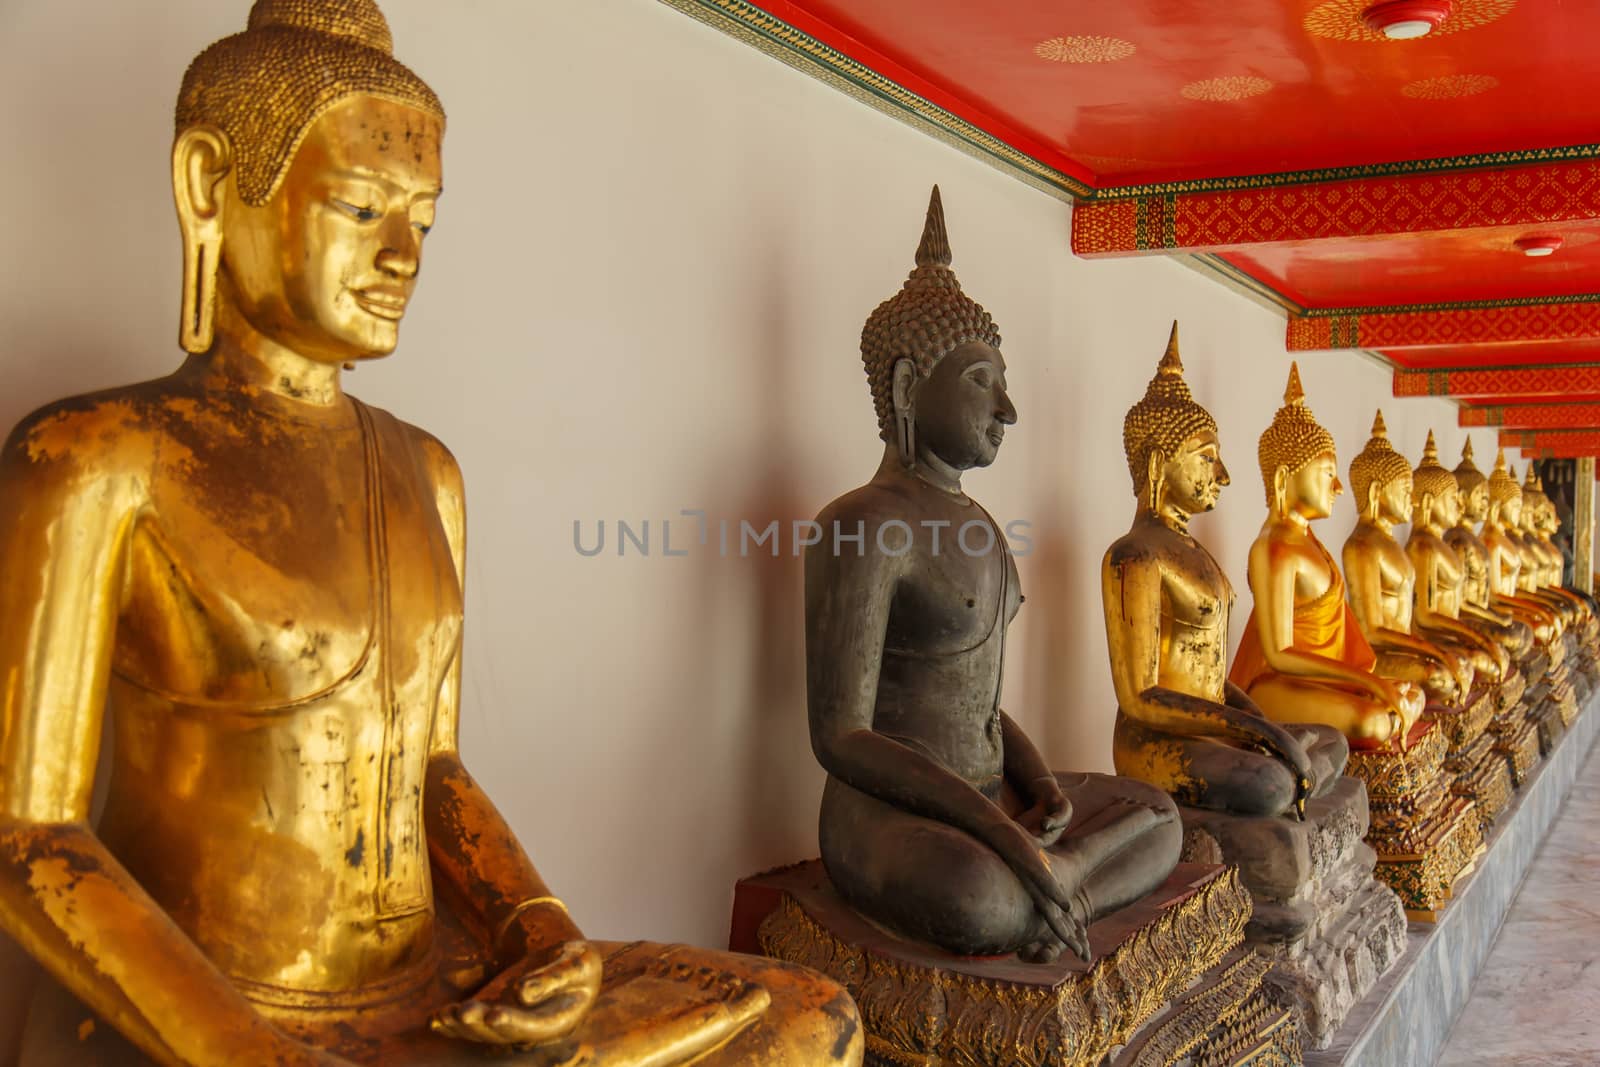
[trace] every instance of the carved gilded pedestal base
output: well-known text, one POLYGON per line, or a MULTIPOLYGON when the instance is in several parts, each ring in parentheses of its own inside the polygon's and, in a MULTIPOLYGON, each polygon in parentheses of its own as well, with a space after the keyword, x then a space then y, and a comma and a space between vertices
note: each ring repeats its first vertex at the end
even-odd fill
POLYGON ((1240 944, 1252 905, 1235 872, 1215 866, 1181 864, 1160 890, 1089 927, 1094 962, 1085 964, 1066 953, 1052 964, 1028 964, 1015 957, 963 958, 903 939, 871 923, 837 897, 818 861, 744 879, 736 890, 732 948, 744 948, 748 938, 766 955, 818 969, 846 987, 860 1009, 867 1037, 868 1063, 897 1067, 1095 1067, 1130 1040, 1144 1050, 1138 1067, 1175 1067, 1197 1063, 1260 1064, 1262 1059, 1203 1059, 1214 1045, 1226 1045, 1252 1030, 1261 1043, 1298 1055, 1298 1027, 1290 1012, 1265 1005, 1260 980, 1268 965, 1240 944), (1160 1030, 1159 1041, 1146 1028, 1148 1023, 1160 1030))
POLYGON ((1254 900, 1254 913, 1246 931, 1247 944, 1272 965, 1265 979, 1280 1003, 1298 1008, 1305 1042, 1312 1048, 1326 1048, 1346 1016, 1405 951, 1406 915, 1393 890, 1373 877, 1375 854, 1363 840, 1369 825, 1367 797, 1363 783, 1349 776, 1338 778, 1328 793, 1309 801, 1304 822, 1288 817, 1256 817, 1178 806, 1186 828, 1184 859, 1232 864, 1254 900))
POLYGON ((1433 921, 1452 895, 1454 881, 1467 872, 1482 846, 1482 834, 1472 801, 1450 794, 1444 764, 1449 743, 1443 731, 1431 723, 1413 737, 1409 750, 1352 751, 1347 772, 1366 783, 1372 815, 1367 841, 1377 853, 1376 876, 1395 890, 1413 921, 1433 921))
POLYGON ((1497 690, 1484 688, 1474 692, 1460 708, 1430 706, 1426 715, 1445 735, 1448 745, 1443 771, 1451 778, 1449 793, 1473 801, 1482 834, 1487 834, 1496 819, 1509 802, 1513 787, 1506 761, 1493 751, 1493 736, 1489 733, 1499 701, 1497 690))
POLYGON ((1540 760, 1540 748, 1537 728, 1528 718, 1523 699, 1527 687, 1524 674, 1519 670, 1514 670, 1498 689, 1495 702, 1496 713, 1488 728, 1493 740, 1493 749, 1508 765, 1513 786, 1519 790, 1528 780, 1540 760))

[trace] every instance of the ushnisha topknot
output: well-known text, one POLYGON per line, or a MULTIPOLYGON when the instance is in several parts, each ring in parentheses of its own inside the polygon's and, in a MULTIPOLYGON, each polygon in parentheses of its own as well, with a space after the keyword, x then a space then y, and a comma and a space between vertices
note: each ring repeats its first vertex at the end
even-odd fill
POLYGON ((244 31, 216 42, 201 53, 187 69, 177 101, 175 123, 178 134, 197 125, 212 125, 226 133, 232 149, 232 163, 240 196, 249 205, 260 206, 273 196, 308 129, 322 113, 350 95, 372 95, 444 118, 439 98, 422 80, 393 57, 393 41, 387 21, 373 0, 256 0, 244 31))
POLYGON ((1460 492, 1464 500, 1480 486, 1485 484, 1486 478, 1474 463, 1472 440, 1468 437, 1463 446, 1460 462, 1453 472, 1460 492))
POLYGON ((1431 496, 1436 500, 1458 490, 1456 477, 1440 465, 1434 433, 1430 428, 1424 449, 1422 461, 1413 473, 1413 505, 1419 505, 1425 495, 1431 496))
POLYGON ((1337 455, 1333 436, 1318 423, 1306 403, 1297 364, 1292 361, 1284 398, 1284 405, 1277 411, 1272 422, 1260 437, 1258 444, 1258 459, 1264 483, 1266 500, 1270 508, 1274 502, 1274 476, 1280 467, 1293 474, 1318 457, 1324 455, 1337 455))
POLYGON ((1372 487, 1386 485, 1396 478, 1412 476, 1410 463, 1393 448, 1387 437, 1386 425, 1380 408, 1376 414, 1370 437, 1363 450, 1352 460, 1349 470, 1352 490, 1358 510, 1366 507, 1372 487))
POLYGON ((1500 505, 1514 500, 1520 502, 1522 491, 1513 472, 1508 469, 1503 448, 1498 451, 1494 467, 1488 479, 1489 494, 1491 506, 1500 505))
POLYGON ((947 233, 939 188, 933 186, 923 233, 916 255, 916 266, 898 293, 877 307, 865 324, 861 337, 861 353, 883 441, 890 441, 894 433, 892 391, 894 365, 901 359, 911 359, 919 377, 928 377, 937 361, 968 341, 981 341, 998 349, 1002 340, 992 317, 976 302, 965 296, 950 265, 953 259, 947 233))
POLYGON ((1187 440, 1205 431, 1216 433, 1219 427, 1211 414, 1194 400, 1185 380, 1179 349, 1178 323, 1174 321, 1167 346, 1143 398, 1126 413, 1123 432, 1125 452, 1135 492, 1142 496, 1148 487, 1149 455, 1156 450, 1170 460, 1187 440))

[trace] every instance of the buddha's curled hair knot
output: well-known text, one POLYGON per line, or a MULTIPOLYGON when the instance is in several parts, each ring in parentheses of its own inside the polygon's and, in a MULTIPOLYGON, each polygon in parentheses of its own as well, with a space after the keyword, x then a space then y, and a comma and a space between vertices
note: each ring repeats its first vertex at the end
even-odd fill
POLYGON ((1156 450, 1168 459, 1173 458, 1185 442, 1206 431, 1217 433, 1217 423, 1207 410, 1194 401, 1184 378, 1178 342, 1178 325, 1175 320, 1165 352, 1143 398, 1126 413, 1123 432, 1125 452, 1135 493, 1142 496, 1147 488, 1150 455, 1156 450))
POLYGON ((1413 506, 1420 505, 1425 495, 1437 500, 1458 489, 1456 476, 1440 465, 1434 433, 1430 429, 1424 451, 1423 460, 1413 473, 1413 506))
POLYGON ((1283 405, 1276 413, 1272 422, 1258 440, 1258 462, 1264 483, 1266 500, 1270 508, 1274 502, 1274 484, 1276 471, 1281 467, 1292 475, 1320 456, 1336 454, 1335 442, 1331 434, 1318 423, 1306 403, 1296 363, 1291 364, 1283 405))
POLYGON ((1469 437, 1463 445, 1461 461, 1453 472, 1463 500, 1470 496, 1477 488, 1486 484, 1486 478, 1475 464, 1471 439, 1469 437))
POLYGON ((227 135, 233 150, 233 166, 242 200, 257 206, 271 198, 310 126, 324 112, 349 95, 377 96, 443 118, 445 113, 437 96, 421 79, 394 58, 392 39, 386 19, 372 0, 256 0, 244 32, 217 41, 192 61, 180 88, 175 117, 177 133, 201 124, 215 125, 227 135))
POLYGON ((1513 472, 1508 469, 1503 448, 1498 452, 1495 464, 1488 479, 1488 491, 1491 505, 1502 505, 1512 501, 1521 502, 1522 490, 1513 472))
POLYGON ((892 395, 893 369, 898 360, 911 359, 920 378, 929 375, 937 361, 964 343, 977 340, 998 348, 1002 340, 990 314, 964 294, 950 265, 952 261, 938 186, 933 187, 924 232, 916 254, 917 265, 897 294, 877 307, 867 321, 861 334, 861 353, 882 437, 886 442, 892 438, 894 417, 892 395))
POLYGON ((1412 469, 1408 461, 1393 448, 1388 438, 1381 410, 1376 415, 1372 429, 1372 435, 1361 452, 1352 460, 1349 470, 1351 485, 1358 510, 1366 506, 1371 488, 1386 486, 1396 479, 1412 477, 1412 469))

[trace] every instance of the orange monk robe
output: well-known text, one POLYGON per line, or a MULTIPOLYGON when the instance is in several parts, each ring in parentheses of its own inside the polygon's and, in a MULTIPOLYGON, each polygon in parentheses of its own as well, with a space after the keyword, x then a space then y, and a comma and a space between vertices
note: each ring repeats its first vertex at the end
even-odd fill
MULTIPOLYGON (((1376 655, 1364 636, 1345 595, 1345 584, 1341 573, 1323 549, 1333 579, 1323 595, 1296 604, 1293 615, 1294 649, 1327 658, 1366 673, 1372 673, 1377 661, 1376 655)), ((1241 643, 1229 673, 1229 680, 1248 693, 1255 683, 1278 676, 1267 664, 1253 607, 1241 643)))

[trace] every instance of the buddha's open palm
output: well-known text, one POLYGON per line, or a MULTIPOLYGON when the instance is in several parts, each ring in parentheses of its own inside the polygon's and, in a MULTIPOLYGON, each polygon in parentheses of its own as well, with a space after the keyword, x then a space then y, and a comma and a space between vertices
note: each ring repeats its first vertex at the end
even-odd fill
POLYGON ((570 941, 561 945, 549 962, 537 965, 530 959, 514 964, 480 989, 473 997, 442 1009, 433 1017, 432 1028, 444 1036, 488 1045, 524 1049, 558 1042, 572 1033, 592 1008, 601 986, 602 958, 587 941, 570 941))

